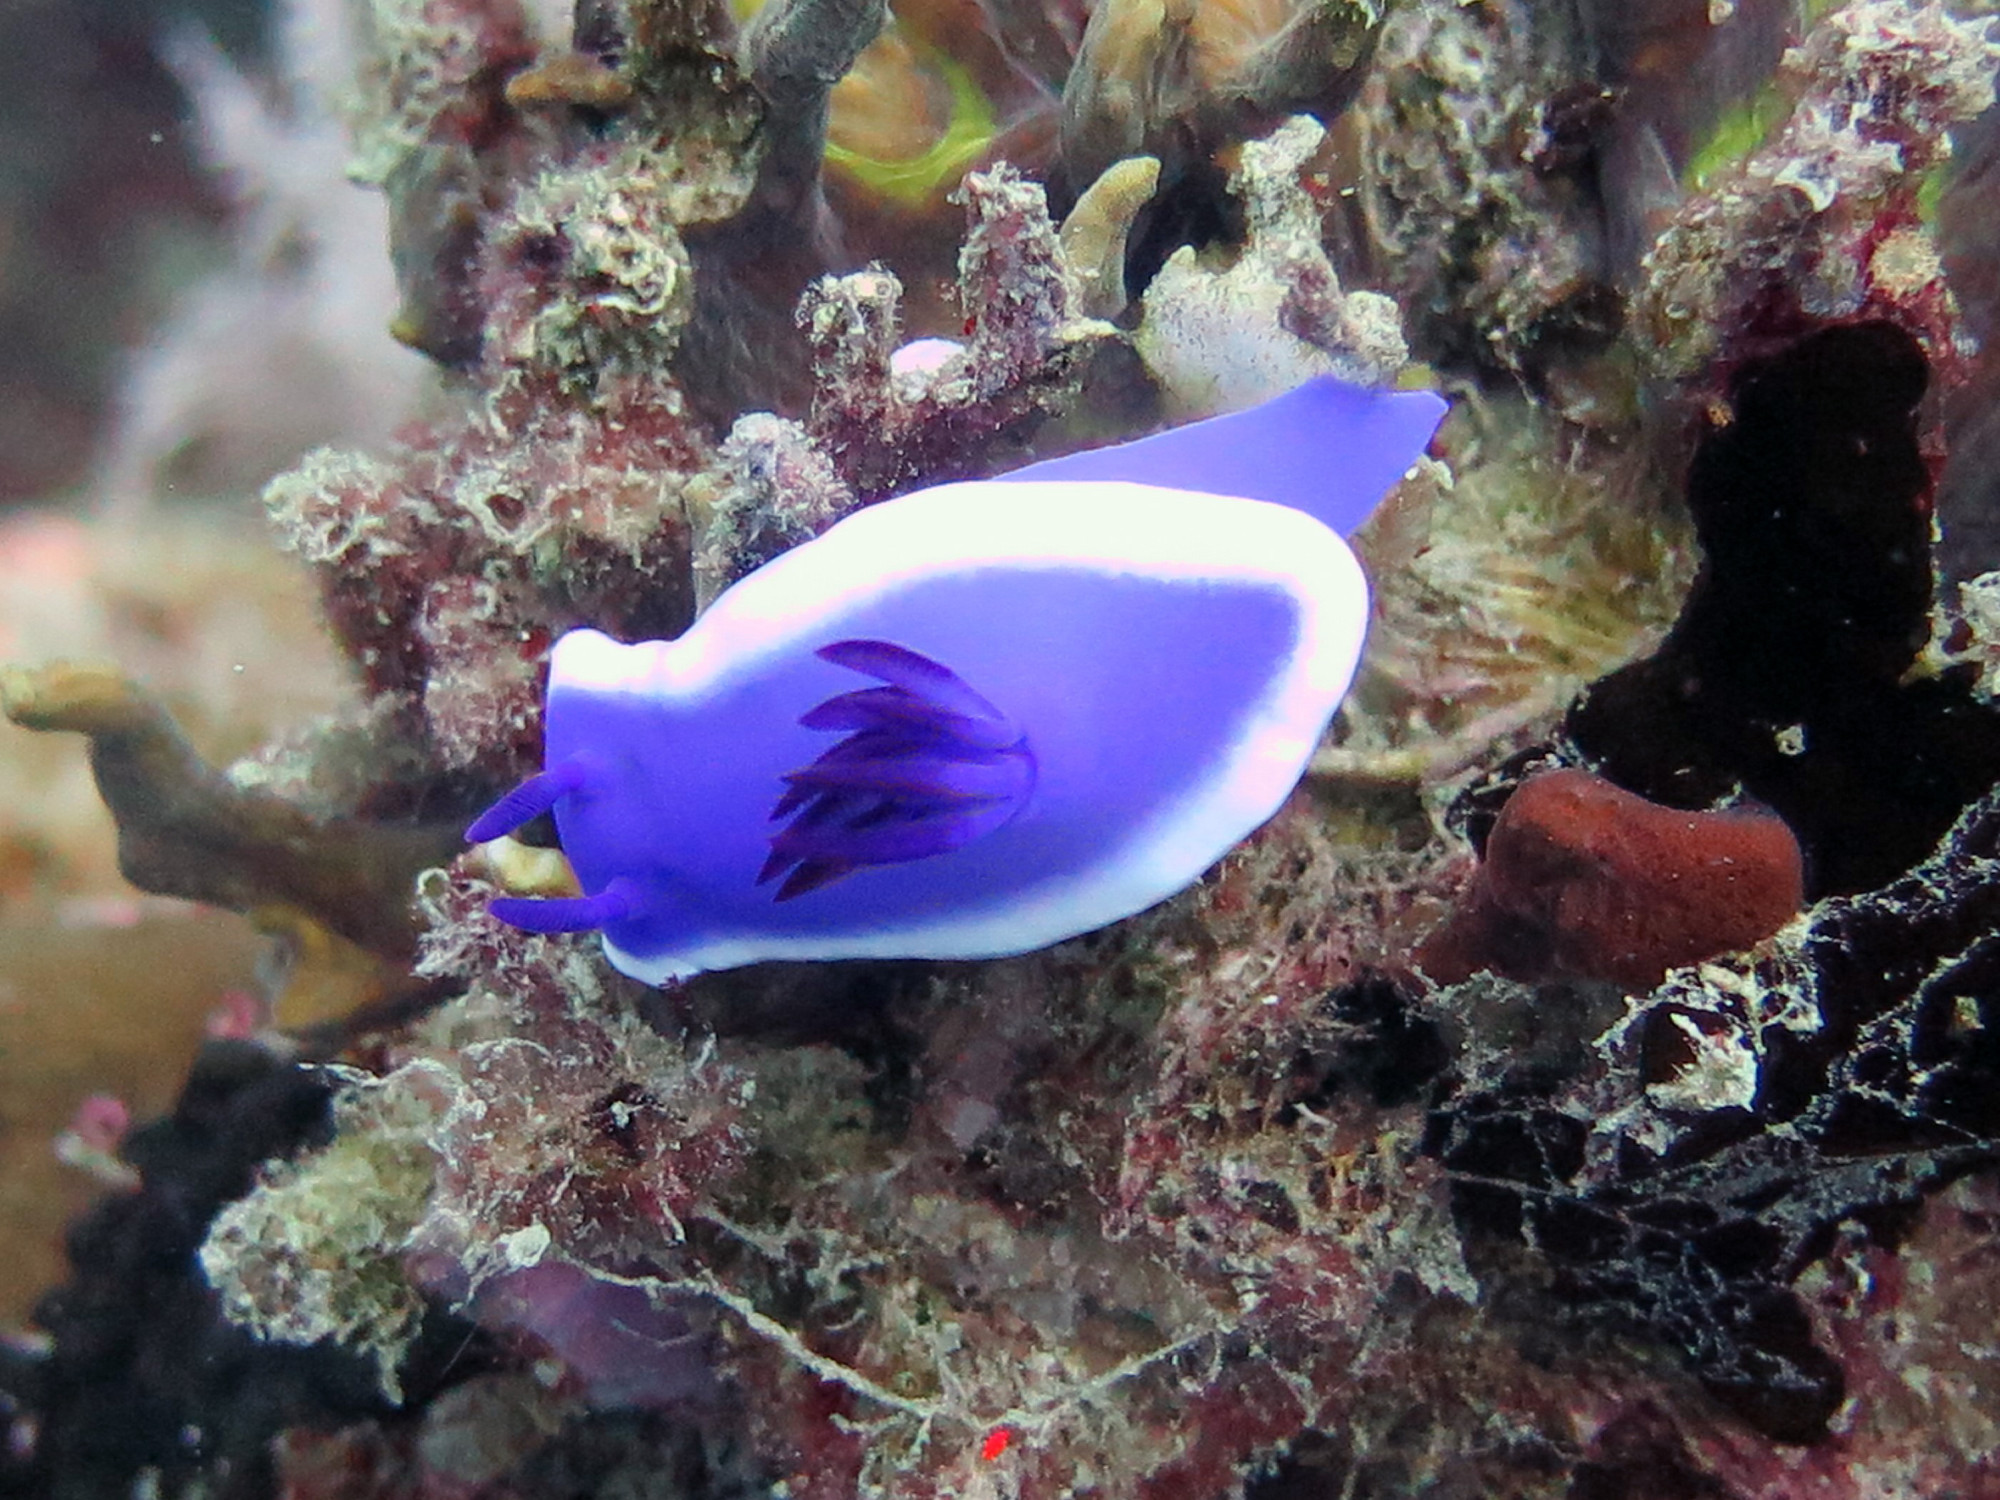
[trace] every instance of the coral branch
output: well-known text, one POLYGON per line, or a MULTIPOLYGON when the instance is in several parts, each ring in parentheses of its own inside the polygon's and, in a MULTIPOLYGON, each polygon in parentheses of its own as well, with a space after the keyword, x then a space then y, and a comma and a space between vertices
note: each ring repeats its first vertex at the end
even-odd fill
POLYGON ((850 68, 855 58, 881 30, 888 16, 884 0, 776 0, 760 13, 742 48, 751 81, 770 107, 757 194, 759 203, 766 208, 796 211, 817 185, 825 146, 831 89, 850 68))
POLYGON ((1137 217, 1152 198, 1160 180, 1161 164, 1156 157, 1145 156, 1122 159, 1108 168, 1083 192, 1061 225, 1061 247, 1073 274, 1080 310, 1088 316, 1110 319, 1119 315, 1126 307, 1125 268, 1128 241, 1137 217))
POLYGON ((800 424, 765 413, 751 413, 739 419, 719 452, 720 474, 707 493, 697 521, 693 566, 698 607, 705 609, 729 584, 829 526, 858 502, 800 424))
POLYGON ((443 859, 456 841, 456 827, 391 827, 348 820, 318 821, 280 798, 236 788, 189 745, 167 712, 113 667, 60 663, 37 669, 0 669, 0 710, 25 729, 74 731, 89 736, 91 765, 101 794, 118 823, 120 867, 142 889, 246 912, 279 904, 301 908, 340 934, 381 954, 404 955, 412 950, 416 933, 409 904, 416 872, 443 859))

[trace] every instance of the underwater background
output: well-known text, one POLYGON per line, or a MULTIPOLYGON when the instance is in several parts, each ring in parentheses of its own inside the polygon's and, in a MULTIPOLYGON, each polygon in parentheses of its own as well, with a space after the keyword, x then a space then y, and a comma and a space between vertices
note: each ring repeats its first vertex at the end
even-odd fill
MULTIPOLYGON (((17 0, 0 24, 0 998, 0 1496, 55 1500, 550 1500, 554 1497, 1748 1500, 2000 1496, 2000 366, 2000 6, 1978 0, 877 0, 17 0), (582 934, 520 931, 488 905, 578 890, 545 821, 468 848, 466 826, 541 764, 550 647, 569 630, 672 640, 748 575, 879 502, 1247 409, 1325 379, 1443 397, 1443 424, 1352 539, 1372 589, 1359 674, 1284 806, 1179 894, 1113 924, 1005 958, 773 961, 646 987, 582 934)), ((1120 704, 1115 745, 1137 763, 1176 749, 1170 691, 1120 704)), ((1327 430, 1328 475, 1360 463, 1349 433, 1327 430)))

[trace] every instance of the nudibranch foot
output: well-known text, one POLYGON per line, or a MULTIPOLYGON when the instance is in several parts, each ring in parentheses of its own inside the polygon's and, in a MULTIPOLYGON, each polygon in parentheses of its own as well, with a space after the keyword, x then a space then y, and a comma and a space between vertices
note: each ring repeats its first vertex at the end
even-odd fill
POLYGON ((631 918, 639 911, 644 897, 636 883, 624 878, 615 878, 599 893, 583 897, 551 899, 504 897, 490 903, 490 913, 503 922, 528 931, 547 934, 593 931, 631 918))
POLYGON ((771 839, 771 851, 758 876, 759 885, 784 876, 774 899, 788 901, 864 867, 900 863, 951 852, 1005 825, 1025 807, 1035 785, 1036 765, 1024 734, 1005 714, 942 663, 889 641, 848 639, 818 649, 819 658, 877 678, 889 686, 846 693, 811 708, 797 721, 807 729, 852 731, 808 766, 783 776, 786 789, 770 813, 771 821, 792 820, 771 839))
POLYGON ((526 780, 496 801, 467 828, 465 838, 469 843, 483 843, 502 837, 552 809, 561 798, 581 788, 587 780, 587 770, 582 762, 572 760, 550 767, 526 780))

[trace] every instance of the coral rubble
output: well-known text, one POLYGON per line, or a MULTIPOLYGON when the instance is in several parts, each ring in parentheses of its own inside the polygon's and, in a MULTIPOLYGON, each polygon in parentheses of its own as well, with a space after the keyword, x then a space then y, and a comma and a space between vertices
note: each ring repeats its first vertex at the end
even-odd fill
POLYGON ((48 1347, 2 1351, 0 1494, 205 1493, 530 1499, 668 1480, 689 1496, 1289 1498, 1325 1494, 1852 1496, 1992 1489, 1994 1361, 1941 1278, 1990 1293, 2000 1025, 1992 996, 2000 848, 1999 573, 1940 591, 1932 507, 1954 400, 1990 387, 1963 327, 2000 325, 1951 281, 1932 226, 1951 130, 1990 106, 2000 52, 1984 23, 1917 0, 1818 6, 1780 58, 1777 6, 1677 4, 1617 25, 1609 3, 1146 7, 995 3, 959 24, 912 3, 878 51, 883 9, 857 0, 773 0, 743 27, 716 5, 580 0, 564 37, 511 0, 374 0, 356 109, 362 172, 387 190, 405 339, 450 371, 451 399, 378 454, 320 450, 265 490, 280 541, 311 567, 366 704, 224 776, 195 758, 151 699, 108 670, 13 669, 9 716, 86 732, 135 880, 351 937, 394 967, 412 1004, 292 1038, 320 1067, 238 1040, 205 1051, 178 1113, 126 1141, 137 1184, 78 1229, 74 1280, 44 1307, 48 1347), (642 991, 581 942, 503 927, 487 902, 567 880, 541 828, 464 853, 441 837, 538 758, 546 649, 566 629, 671 636, 743 574, 885 496, 1120 437, 1326 369, 1438 385, 1457 399, 1435 445, 1359 537, 1377 592, 1372 659, 1304 786, 1195 887, 1114 927, 1004 962, 769 964, 642 991), (860 107, 895 109, 931 68, 970 115, 861 149, 860 107), (154 1233, 155 1322, 107 1281, 154 1233), (1698 57, 1746 65, 1735 99, 1662 76, 1698 57), (88 1469, 80 1435, 124 1402, 149 1415, 88 1469), (953 291, 936 228, 962 209, 953 291))
POLYGON ((1310 117, 1301 116, 1279 127, 1265 140, 1247 143, 1231 187, 1244 204, 1245 242, 1235 263, 1222 270, 1201 270, 1192 247, 1183 246, 1166 259, 1148 289, 1134 342, 1148 369, 1181 413, 1205 414, 1247 406, 1281 393, 1317 375, 1334 374, 1362 384, 1382 384, 1408 361, 1395 303, 1377 292, 1346 293, 1321 247, 1317 208, 1299 183, 1326 134, 1310 117))

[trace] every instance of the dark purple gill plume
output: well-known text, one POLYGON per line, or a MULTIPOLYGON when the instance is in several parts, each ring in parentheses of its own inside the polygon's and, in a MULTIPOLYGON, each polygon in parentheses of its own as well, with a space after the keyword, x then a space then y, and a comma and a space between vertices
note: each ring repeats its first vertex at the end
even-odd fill
POLYGON ((784 777, 787 787, 770 814, 772 821, 789 820, 771 839, 771 850, 758 877, 759 885, 783 877, 774 899, 788 901, 867 866, 898 863, 953 851, 1006 824, 1024 807, 1036 783, 1036 762, 1020 727, 948 668, 908 648, 880 640, 845 640, 818 649, 818 657, 887 684, 838 695, 809 710, 798 722, 806 728, 847 734, 808 766, 784 777))

